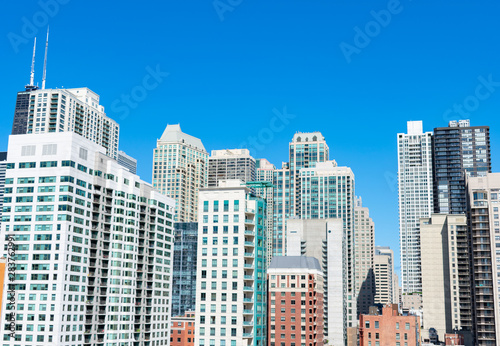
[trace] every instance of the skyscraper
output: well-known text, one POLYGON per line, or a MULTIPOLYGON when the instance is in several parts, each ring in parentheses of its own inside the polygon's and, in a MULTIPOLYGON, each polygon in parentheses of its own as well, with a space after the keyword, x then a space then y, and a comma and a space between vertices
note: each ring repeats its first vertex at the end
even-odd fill
MULTIPOLYGON (((5 233, 14 237, 16 270, 14 278, 7 287, 15 292, 2 301, 2 320, 10 321, 10 313, 14 313, 17 327, 15 338, 4 338, 3 345, 33 344, 82 345, 97 345, 109 343, 131 344, 146 341, 157 344, 168 338, 170 324, 172 253, 172 225, 174 201, 161 194, 107 156, 105 148, 72 132, 9 136, 9 143, 3 218, 5 233)), ((1 249, 7 249, 7 240, 2 235, 0 242, 1 249)))
POLYGON ((335 161, 317 162, 314 167, 300 169, 298 182, 300 186, 299 199, 301 213, 300 214, 300 219, 315 219, 338 218, 342 219, 345 235, 346 248, 347 292, 347 298, 350 303, 347 311, 349 318, 348 327, 356 326, 357 320, 357 301, 355 286, 355 252, 354 229, 355 185, 353 171, 348 167, 338 167, 335 161))
POLYGON ((362 314, 368 314, 370 306, 373 306, 375 293, 375 278, 373 269, 374 257, 374 223, 369 214, 369 208, 363 207, 361 197, 355 197, 354 218, 355 258, 355 290, 357 297, 357 315, 362 314))
POLYGON ((324 137, 320 132, 315 132, 307 133, 297 132, 289 144, 289 163, 283 163, 282 168, 275 171, 274 184, 276 187, 274 190, 274 203, 275 209, 273 214, 274 218, 273 227, 273 255, 283 255, 286 253, 285 248, 286 240, 285 225, 288 218, 296 216, 301 216, 301 192, 299 171, 303 168, 314 167, 317 162, 323 162, 328 161, 329 155, 329 149, 324 137))
POLYGON ((173 267, 172 316, 184 316, 185 312, 195 310, 196 298, 196 282, 197 260, 198 228, 198 223, 194 222, 188 223, 174 223, 174 244, 173 267))
POLYGON ((463 214, 466 212, 466 195, 465 176, 484 176, 491 171, 491 162, 489 128, 488 126, 478 126, 470 127, 470 120, 462 120, 458 121, 451 121, 448 127, 435 128, 433 140, 433 162, 434 184, 434 213, 463 214))
POLYGON ((225 150, 212 150, 211 155, 208 161, 208 187, 216 187, 220 180, 237 179, 244 181, 244 182, 255 181, 256 175, 256 161, 250 154, 249 149, 227 149, 225 150))
POLYGON ((499 281, 500 275, 500 226, 500 173, 489 173, 483 177, 471 177, 467 179, 467 214, 469 229, 471 268, 470 276, 472 281, 471 289, 473 300, 473 327, 475 335, 475 341, 477 345, 497 345, 500 340, 500 285, 499 281))
POLYGON ((398 179, 399 201, 399 217, 401 261, 402 289, 403 293, 421 292, 422 288, 421 281, 421 262, 420 229, 419 221, 421 217, 429 217, 433 209, 432 149, 432 132, 423 133, 422 126, 422 121, 408 121, 407 126, 408 134, 398 133, 398 179))
MULTIPOLYGON (((267 211, 266 213, 267 217, 266 219, 267 223, 266 228, 267 236, 266 234, 267 250, 267 263, 269 264, 273 256, 273 238, 274 220, 273 216, 274 208, 274 187, 256 187, 256 194, 262 197, 266 200, 267 211)), ((256 159, 256 181, 265 182, 273 182, 274 173, 276 169, 275 166, 265 159, 256 159)))
POLYGON ((28 129, 28 116, 30 112, 30 92, 38 89, 38 87, 27 85, 25 90, 17 93, 12 129, 11 134, 14 135, 22 134, 26 134, 28 129))
POLYGON ((195 340, 200 345, 220 344, 231 345, 245 345, 262 346, 266 344, 267 337, 266 298, 266 262, 265 201, 260 197, 255 196, 240 180, 219 181, 219 186, 200 189, 199 206, 198 255, 196 293, 197 291, 196 312, 197 323, 195 340))
POLYGON ((72 131, 106 148, 106 155, 116 159, 118 154, 119 132, 119 125, 113 120, 106 116, 103 106, 99 104, 99 95, 86 88, 62 89, 34 89, 22 93, 22 104, 16 106, 16 113, 14 119, 13 134, 28 134, 51 133, 72 131), (25 98, 29 99, 29 110, 25 113, 25 98), (24 132, 24 121, 26 117, 26 129, 24 132))
POLYGON ((199 189, 207 186, 207 177, 208 155, 200 139, 196 138, 181 131, 180 125, 167 125, 167 126, 160 139, 157 140, 157 146, 154 150, 153 161, 153 186, 166 195, 176 200, 176 211, 175 220, 178 222, 197 222, 198 200, 198 193, 199 189))

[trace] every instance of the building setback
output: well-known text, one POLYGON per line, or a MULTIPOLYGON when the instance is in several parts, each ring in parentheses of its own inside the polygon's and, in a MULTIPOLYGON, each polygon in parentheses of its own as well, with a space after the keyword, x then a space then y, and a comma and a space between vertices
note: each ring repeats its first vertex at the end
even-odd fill
POLYGON ((160 139, 157 140, 157 146, 154 150, 153 159, 153 186, 164 194, 176 200, 176 209, 175 220, 178 222, 197 222, 198 195, 199 189, 207 186, 207 177, 208 155, 200 139, 196 138, 181 131, 180 125, 167 125, 167 126, 160 139))
POLYGON ((401 133, 397 134, 398 144, 398 178, 400 245, 401 260, 402 292, 407 293, 421 292, 422 288, 421 281, 421 261, 420 228, 419 221, 421 217, 429 217, 433 210, 433 186, 432 163, 432 132, 422 132, 422 121, 408 121, 407 126, 407 134, 401 133))
POLYGON ((198 223, 193 222, 189 223, 174 223, 174 245, 173 268, 173 281, 172 304, 172 316, 184 316, 185 311, 195 311, 196 295, 197 250, 198 238, 198 223))
POLYGON ((387 305, 382 308, 382 314, 379 314, 376 307, 371 308, 370 314, 362 314, 360 317, 360 339, 359 346, 365 346, 387 345, 396 346, 417 346, 421 345, 420 339, 420 317, 412 315, 402 315, 398 313, 398 307, 396 303, 391 305, 387 305))
POLYGON ((489 126, 477 126, 471 127, 468 119, 458 121, 449 121, 449 127, 434 128, 433 141, 433 164, 434 186, 434 213, 465 214, 467 205, 466 200, 465 176, 484 176, 491 171, 491 162, 489 126))
POLYGON ((201 346, 210 344, 233 346, 265 346, 267 341, 266 314, 266 252, 266 205, 263 199, 254 195, 240 180, 219 181, 219 186, 201 189, 199 200, 198 254, 196 292, 196 315, 198 319, 195 338, 196 344, 201 346))
POLYGON ((468 193, 467 202, 467 213, 469 230, 471 266, 471 275, 472 282, 471 289, 473 300, 473 327, 475 335, 475 341, 477 345, 497 345, 500 340, 500 285, 499 281, 500 275, 500 226, 500 173, 489 173, 484 177, 471 177, 467 179, 467 189, 468 193))
MULTIPOLYGON (((15 281, 9 282, 8 288, 15 291, 16 310, 12 310, 7 298, 2 304, 2 320, 8 320, 7 314, 14 312, 19 326, 15 338, 4 337, 3 345, 33 344, 82 345, 86 346, 113 343, 129 344, 149 342, 165 346, 169 337, 171 296, 172 224, 174 201, 158 192, 106 155, 106 149, 72 132, 57 133, 10 136, 9 143, 3 218, 6 233, 14 236, 17 248, 15 281)), ((6 239, 1 237, 0 246, 6 250, 6 239)))
POLYGON ((274 346, 283 344, 290 345, 300 345, 304 344, 315 345, 323 345, 324 340, 323 307, 323 272, 318 260, 314 257, 296 256, 281 256, 274 257, 267 271, 268 285, 268 325, 269 345, 274 346))

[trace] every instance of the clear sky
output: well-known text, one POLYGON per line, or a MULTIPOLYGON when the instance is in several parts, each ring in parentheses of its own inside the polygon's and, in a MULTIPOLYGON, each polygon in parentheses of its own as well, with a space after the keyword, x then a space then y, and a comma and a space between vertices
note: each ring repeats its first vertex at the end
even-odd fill
POLYGON ((500 20, 500 2, 492 0, 440 2, 423 0, 359 1, 346 0, 318 1, 183 0, 179 1, 108 1, 43 0, 3 2, 0 17, 0 113, 0 150, 6 150, 11 127, 16 95, 28 83, 34 35, 38 37, 35 80, 41 85, 45 35, 48 23, 50 31, 47 77, 47 88, 87 87, 99 94, 108 115, 121 124, 120 148, 139 160, 138 172, 145 181, 151 181, 152 151, 167 124, 180 123, 183 131, 201 139, 208 150, 249 146, 254 157, 268 159, 277 166, 288 159, 288 144, 295 132, 322 131, 330 148, 330 158, 353 168, 356 178, 356 194, 361 196, 375 222, 377 245, 388 245, 399 253, 398 230, 396 133, 406 131, 406 120, 423 120, 425 132, 444 125, 451 119, 470 118, 472 125, 489 125, 491 129, 493 170, 498 171, 500 88, 500 20))

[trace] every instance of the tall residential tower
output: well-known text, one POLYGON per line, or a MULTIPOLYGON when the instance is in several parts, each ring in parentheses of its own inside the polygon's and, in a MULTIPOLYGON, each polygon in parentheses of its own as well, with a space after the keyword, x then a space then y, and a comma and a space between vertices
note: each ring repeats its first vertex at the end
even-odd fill
MULTIPOLYGON (((8 321, 12 312, 18 326, 13 339, 4 331, 3 345, 80 345, 89 346, 115 343, 132 345, 137 342, 160 344, 169 339, 172 271, 172 225, 174 201, 158 192, 106 155, 105 148, 72 132, 24 135, 11 135, 9 140, 3 220, 4 234, 12 236, 15 247, 15 275, 7 287, 15 293, 6 295, 2 305, 2 321, 8 321)), ((7 237, 1 236, 0 245, 7 257, 7 237)))
POLYGON ((489 128, 488 126, 478 126, 470 127, 470 120, 462 120, 458 121, 451 121, 448 127, 434 128, 433 147, 434 189, 434 213, 457 214, 464 214, 466 211, 466 195, 465 176, 484 176, 491 171, 491 162, 489 128))
POLYGON ((196 222, 198 209, 198 193, 199 189, 207 186, 207 177, 208 155, 200 139, 196 138, 181 131, 180 125, 167 125, 165 130, 160 139, 157 140, 157 146, 154 150, 153 165, 153 187, 157 188, 162 193, 176 200, 176 211, 175 220, 178 222, 196 222))
POLYGON ((433 209, 433 187, 432 164, 432 132, 423 132, 422 121, 408 121, 407 126, 408 133, 398 133, 398 178, 399 200, 399 217, 402 287, 402 293, 422 292, 421 273, 420 217, 429 217, 433 209))
POLYGON ((266 262, 265 201, 260 197, 253 195, 250 189, 243 185, 241 180, 219 181, 219 186, 201 189, 199 201, 198 254, 197 258, 196 307, 197 326, 195 338, 198 345, 210 345, 265 346, 267 341, 266 294, 266 262))

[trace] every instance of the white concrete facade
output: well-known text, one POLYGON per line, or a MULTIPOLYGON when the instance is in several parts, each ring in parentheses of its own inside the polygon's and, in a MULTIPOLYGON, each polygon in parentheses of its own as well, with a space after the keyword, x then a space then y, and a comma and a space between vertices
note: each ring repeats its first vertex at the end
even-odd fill
MULTIPOLYGON (((107 155, 105 148, 72 132, 19 135, 10 136, 6 181, 7 190, 3 214, 5 233, 15 238, 16 250, 15 280, 8 283, 14 291, 15 310, 11 309, 4 294, 1 319, 6 320, 6 313, 15 312, 16 322, 20 326, 15 338, 4 337, 2 345, 77 345, 130 344, 149 341, 158 345, 168 345, 169 336, 172 257, 172 223, 174 202, 128 171, 107 155)), ((0 242, 1 249, 6 249, 6 239, 2 235, 0 242)))
POLYGON ((70 89, 39 89, 30 91, 30 101, 27 128, 27 133, 32 134, 49 133, 70 131, 78 134, 106 148, 106 154, 111 157, 117 159, 119 139, 119 125, 113 120, 106 116, 103 106, 99 104, 99 95, 87 88, 74 88, 70 89))
POLYGON ((219 187, 212 187, 201 189, 199 199, 199 219, 196 293, 196 326, 195 345, 204 346, 215 345, 238 346, 263 346, 266 342, 267 305, 266 286, 265 202, 259 197, 253 196, 248 188, 244 186, 240 180, 219 181, 219 187))
POLYGON ((433 184, 432 161, 432 132, 422 132, 422 121, 409 121, 407 124, 408 134, 401 133, 397 134, 398 148, 398 174, 399 208, 400 245, 401 261, 402 289, 404 293, 422 292, 421 280, 421 262, 420 229, 419 221, 421 217, 429 217, 433 210, 433 184))

